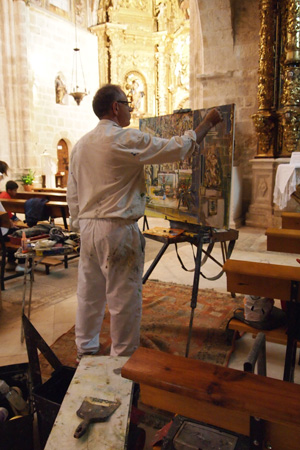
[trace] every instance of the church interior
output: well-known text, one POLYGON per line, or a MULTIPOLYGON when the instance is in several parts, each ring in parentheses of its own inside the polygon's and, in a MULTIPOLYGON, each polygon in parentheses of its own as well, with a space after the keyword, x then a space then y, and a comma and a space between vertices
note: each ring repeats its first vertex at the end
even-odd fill
MULTIPOLYGON (((8 176, 0 181, 0 191, 4 191, 6 180, 16 180, 21 200, 27 198, 25 177, 31 173, 33 190, 44 189, 65 196, 72 148, 81 137, 99 123, 92 109, 93 97, 98 88, 107 83, 120 85, 132 106, 131 127, 139 129, 141 122, 154 118, 230 105, 234 112, 231 116, 231 181, 226 228, 238 231, 232 254, 223 242, 216 244, 211 255, 215 258, 220 246, 225 249, 224 273, 215 281, 215 259, 208 260, 206 277, 200 277, 199 288, 225 293, 271 297, 279 310, 285 302, 293 313, 288 335, 274 338, 266 331, 266 354, 267 376, 258 377, 257 386, 252 374, 246 374, 244 379, 245 393, 249 386, 249 403, 239 404, 238 398, 244 390, 243 385, 230 389, 223 380, 243 371, 243 364, 254 347, 255 329, 237 326, 235 348, 223 372, 211 371, 219 380, 209 379, 204 394, 199 387, 192 386, 193 376, 187 376, 198 369, 205 371, 205 366, 186 366, 176 355, 171 389, 162 364, 160 382, 156 384, 145 375, 152 354, 142 354, 124 366, 124 377, 142 385, 150 406, 178 414, 250 437, 250 444, 245 446, 238 439, 225 449, 297 450, 300 436, 300 404, 299 327, 300 319, 298 285, 300 278, 299 256, 300 220, 300 92, 300 0, 1 0, 0 5, 0 134, 0 159, 9 165, 8 176), (252 424, 249 429, 240 423, 260 414, 266 424, 263 430, 252 424), (277 388, 276 402, 270 399, 277 388), (208 410, 202 417, 198 409, 208 410)), ((46 277, 43 266, 36 269, 34 288, 45 301, 32 311, 32 323, 50 346, 74 325, 76 306, 76 277, 72 287, 48 303, 46 299, 51 282, 57 291, 70 269, 76 273, 79 261, 75 258, 68 269, 52 266, 46 277)), ((27 348, 20 338, 23 276, 2 281, 0 295, 0 367, 27 362, 27 348)), ((69 416, 61 416, 56 428, 60 431, 47 441, 46 450, 56 449, 61 439, 63 449, 111 448, 118 449, 201 448, 196 446, 153 446, 147 436, 145 446, 127 442, 120 431, 115 445, 110 440, 115 429, 101 428, 102 433, 108 433, 107 444, 102 443, 93 426, 88 439, 70 444, 64 433, 62 423, 69 416)), ((195 287, 194 273, 182 271, 174 247, 168 249, 149 279, 195 287)), ((145 273, 151 266, 162 243, 147 237, 145 273)), ((179 245, 184 259, 189 266, 196 260, 186 242, 179 245)), ((148 216, 149 227, 170 227, 166 219, 148 216)), ((215 204, 211 198, 209 209, 213 221, 215 204)), ((33 450, 42 450, 45 446, 35 440, 33 450)), ((171 180, 176 178, 169 167, 167 174, 171 180)), ((0 448, 4 438, 0 422, 0 448)), ((144 230, 145 222, 140 218, 139 229, 144 230)))

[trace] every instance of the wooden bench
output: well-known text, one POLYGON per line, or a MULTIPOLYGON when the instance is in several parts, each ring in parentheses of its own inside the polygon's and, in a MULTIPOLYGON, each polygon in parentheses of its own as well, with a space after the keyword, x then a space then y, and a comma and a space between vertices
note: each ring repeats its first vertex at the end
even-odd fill
POLYGON ((59 193, 47 192, 49 193, 43 192, 18 192, 17 195, 16 199, 23 199, 27 200, 30 198, 42 198, 47 199, 50 201, 59 201, 66 202, 66 193, 59 193))
POLYGON ((67 189, 65 188, 33 188, 33 191, 36 192, 44 192, 61 193, 66 193, 67 191, 67 189))
MULTIPOLYGON (((287 301, 288 310, 287 319, 287 330, 281 329, 282 340, 284 343, 285 332, 288 334, 285 360, 284 377, 284 381, 293 381, 296 351, 299 338, 299 331, 297 328, 297 323, 300 319, 300 291, 299 287, 300 277, 300 267, 294 267, 263 263, 245 261, 241 261, 229 259, 224 263, 224 270, 227 276, 227 290, 232 293, 237 293, 254 295, 287 301)), ((243 331, 243 325, 237 321, 230 325, 232 330, 235 323, 238 331, 243 331)), ((251 327, 251 331, 255 334, 257 330, 251 327)))
POLYGON ((282 227, 283 229, 287 229, 300 230, 300 213, 292 212, 282 212, 281 216, 282 220, 282 227))
POLYGON ((265 233, 267 237, 267 250, 270 251, 289 253, 300 254, 300 230, 272 228, 268 228, 265 233))
MULTIPOLYGON (((68 228, 67 219, 69 216, 69 210, 67 202, 57 201, 50 201, 46 204, 47 210, 51 219, 62 218, 63 220, 64 226, 67 231, 68 228)), ((0 199, 3 206, 7 211, 11 211, 17 214, 20 213, 25 214, 25 202, 28 200, 22 199, 0 199)))
POLYGON ((253 416, 264 421, 262 437, 263 442, 258 448, 271 448, 275 450, 298 450, 300 435, 300 386, 295 384, 233 369, 226 368, 197 360, 171 355, 158 351, 140 347, 130 358, 123 367, 121 372, 122 376, 140 384, 140 398, 144 404, 180 415, 237 433, 250 436, 250 417, 253 416), (265 447, 268 441, 271 447, 265 447))

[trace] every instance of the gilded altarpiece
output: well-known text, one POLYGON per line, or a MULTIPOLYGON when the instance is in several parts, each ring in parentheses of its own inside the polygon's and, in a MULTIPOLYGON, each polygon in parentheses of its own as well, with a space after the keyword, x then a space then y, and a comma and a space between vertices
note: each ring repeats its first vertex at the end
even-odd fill
POLYGON ((131 126, 138 128, 140 118, 171 113, 175 110, 189 107, 189 13, 188 2, 178 2, 178 0, 120 0, 116 1, 100 0, 98 10, 98 24, 90 29, 98 36, 100 86, 106 83, 120 84, 133 106, 131 126))

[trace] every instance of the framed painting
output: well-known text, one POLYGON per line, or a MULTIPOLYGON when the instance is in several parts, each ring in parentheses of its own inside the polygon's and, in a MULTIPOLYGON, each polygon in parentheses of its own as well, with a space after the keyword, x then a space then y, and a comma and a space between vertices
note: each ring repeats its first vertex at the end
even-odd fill
MULTIPOLYGON (((219 106, 223 114, 224 120, 212 129, 206 136, 191 158, 181 162, 156 165, 145 166, 145 175, 147 190, 147 202, 145 214, 149 216, 164 218, 171 221, 182 222, 221 229, 229 229, 231 179, 234 144, 234 104, 219 106)), ((193 129, 202 121, 208 110, 203 109, 194 111, 180 112, 169 115, 150 118, 140 119, 140 130, 166 139, 176 135, 182 135, 186 130, 193 129)))

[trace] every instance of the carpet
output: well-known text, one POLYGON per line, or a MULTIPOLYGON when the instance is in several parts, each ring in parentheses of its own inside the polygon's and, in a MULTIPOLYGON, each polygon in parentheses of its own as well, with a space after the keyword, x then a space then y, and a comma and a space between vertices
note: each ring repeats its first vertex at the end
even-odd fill
MULTIPOLYGON (((190 306, 192 287, 188 286, 149 280, 143 287, 143 308, 141 328, 141 346, 158 350, 176 355, 184 356, 186 347, 191 310, 190 306)), ((232 340, 226 332, 226 326, 228 321, 232 316, 235 309, 242 306, 242 295, 232 299, 230 294, 219 293, 211 289, 199 289, 196 309, 195 309, 189 357, 221 365, 226 365, 232 350, 232 340)), ((76 353, 74 326, 69 331, 60 337, 51 347, 56 355, 64 365, 75 367, 76 353)), ((109 322, 109 312, 106 311, 100 336, 100 347, 99 355, 109 355, 110 345, 109 322)), ((51 368, 46 360, 40 355, 40 361, 43 377, 51 373, 51 368)))

